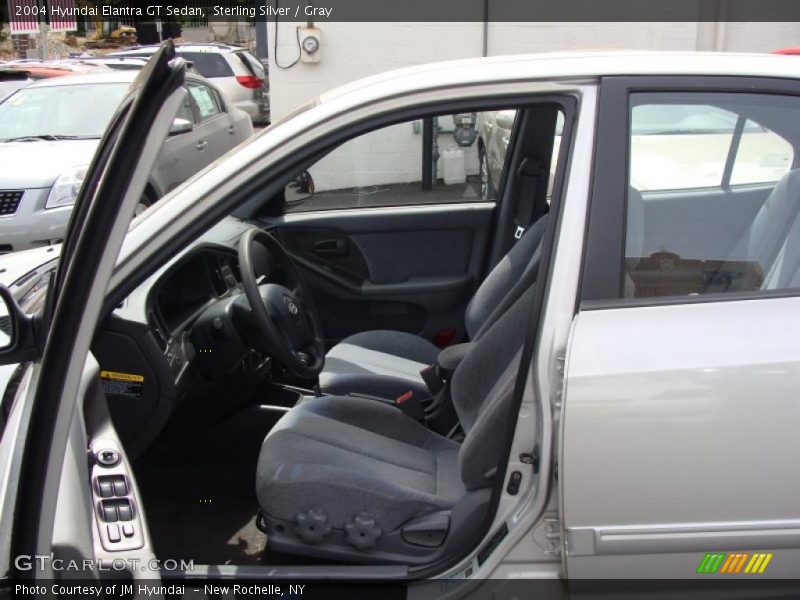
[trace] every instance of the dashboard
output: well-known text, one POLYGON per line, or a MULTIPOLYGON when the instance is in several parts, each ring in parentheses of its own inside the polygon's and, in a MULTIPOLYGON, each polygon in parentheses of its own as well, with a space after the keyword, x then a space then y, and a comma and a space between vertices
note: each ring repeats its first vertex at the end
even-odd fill
POLYGON ((212 237, 199 240, 139 285, 103 322, 91 348, 101 367, 101 379, 115 426, 127 452, 134 457, 152 443, 173 412, 185 405, 217 404, 219 410, 228 410, 243 394, 234 393, 233 385, 258 384, 269 374, 269 358, 254 351, 251 341, 243 339, 239 332, 248 330, 241 322, 250 312, 242 291, 237 249, 239 235, 253 225, 230 220, 212 237))
POLYGON ((188 365, 198 353, 191 338, 191 325, 205 311, 215 303, 231 294, 239 287, 241 279, 237 255, 229 251, 205 248, 191 254, 166 273, 152 288, 148 302, 148 323, 169 367, 176 381, 180 379, 188 365))
POLYGON ((194 316, 210 302, 228 293, 239 285, 241 279, 237 256, 224 251, 204 250, 191 256, 165 277, 154 291, 155 296, 153 315, 166 331, 171 333, 179 328, 194 316))

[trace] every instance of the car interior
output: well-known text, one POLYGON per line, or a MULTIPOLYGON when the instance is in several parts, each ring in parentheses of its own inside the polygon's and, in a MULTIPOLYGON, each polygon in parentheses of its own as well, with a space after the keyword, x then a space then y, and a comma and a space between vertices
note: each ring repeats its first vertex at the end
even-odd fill
MULTIPOLYGON (((91 352, 99 364, 99 380, 87 394, 83 410, 90 453, 91 504, 104 551, 134 551, 148 546, 161 559, 188 559, 204 565, 261 566, 399 565, 422 569, 450 564, 476 548, 491 523, 502 485, 519 402, 519 372, 526 340, 538 324, 539 298, 570 145, 574 104, 569 97, 546 96, 525 104, 495 106, 491 109, 517 111, 496 201, 483 197, 474 136, 463 127, 489 119, 428 113, 351 134, 314 157, 281 182, 281 193, 253 196, 143 281, 108 315, 97 332, 91 352)), ((623 292, 630 298, 649 297, 648 269, 674 270, 676 286, 685 286, 693 257, 708 257, 693 227, 720 228, 718 202, 740 199, 725 219, 742 221, 723 257, 735 275, 737 248, 754 257, 752 228, 780 226, 795 179, 795 131, 745 103, 723 105, 714 97, 707 106, 731 112, 740 135, 750 126, 754 135, 777 135, 788 144, 767 177, 757 168, 742 185, 730 185, 739 149, 724 151, 723 186, 669 190, 641 178, 632 155, 623 292), (659 236, 656 228, 668 212, 686 201, 710 208, 694 212, 699 223, 659 236), (662 260, 669 251, 681 260, 662 260)), ((715 265, 707 284, 721 285, 715 265)), ((641 105, 659 104, 660 99, 643 95, 641 105)), ((756 285, 746 277, 734 276, 736 285, 756 285)))
POLYGON ((548 227, 550 172, 565 161, 570 127, 556 129, 556 121, 571 123, 572 98, 547 97, 518 109, 498 201, 483 199, 473 132, 455 131, 476 122, 475 113, 456 119, 444 112, 395 123, 359 134, 323 152, 292 176, 280 195, 252 198, 138 286, 102 323, 91 348, 100 368, 100 382, 88 397, 108 410, 87 407, 87 436, 97 458, 91 470, 93 501, 104 551, 141 548, 145 530, 159 559, 188 559, 207 565, 433 565, 457 558, 476 546, 490 523, 514 429, 520 359, 532 313, 548 227), (432 173, 423 166, 435 155, 443 157, 432 173), (444 155, 456 158, 456 165, 445 165, 444 155))

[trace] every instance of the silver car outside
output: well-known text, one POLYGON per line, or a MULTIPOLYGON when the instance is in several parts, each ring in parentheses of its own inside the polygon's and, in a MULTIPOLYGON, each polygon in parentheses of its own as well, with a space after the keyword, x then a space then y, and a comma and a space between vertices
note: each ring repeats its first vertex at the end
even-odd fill
MULTIPOLYGON (((269 84, 268 75, 263 64, 247 50, 240 46, 218 43, 198 43, 176 45, 176 53, 192 63, 195 71, 204 77, 211 80, 231 101, 235 106, 249 114, 253 123, 259 125, 268 123, 270 119, 269 84)), ((106 58, 138 57, 148 58, 157 50, 159 46, 142 46, 107 55, 106 58)))
MULTIPOLYGON (((0 161, 4 166, 0 178, 0 253, 10 252, 50 245, 63 239, 73 205, 46 208, 46 204, 53 185, 63 172, 90 164, 99 139, 25 141, 0 143, 0 161)), ((183 119, 182 128, 166 140, 155 168, 151 174, 147 194, 143 201, 142 208, 156 200, 252 135, 253 127, 248 115, 234 106, 205 78, 189 75, 186 82, 189 93, 176 121, 183 119)), ((127 84, 137 76, 136 71, 117 71, 112 73, 58 78, 32 83, 27 89, 76 85, 111 83, 127 84)), ((0 105, 13 99, 13 93, 0 105)))

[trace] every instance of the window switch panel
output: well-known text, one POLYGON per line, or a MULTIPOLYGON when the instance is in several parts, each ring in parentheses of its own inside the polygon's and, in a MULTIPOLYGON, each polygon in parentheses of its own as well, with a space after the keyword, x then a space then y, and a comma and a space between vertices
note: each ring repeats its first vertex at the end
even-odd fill
POLYGON ((127 484, 123 476, 113 482, 113 491, 114 495, 118 497, 122 497, 127 496, 128 492, 127 484))
POLYGON ((120 530, 118 524, 108 524, 107 527, 108 536, 110 542, 115 543, 121 540, 120 530))

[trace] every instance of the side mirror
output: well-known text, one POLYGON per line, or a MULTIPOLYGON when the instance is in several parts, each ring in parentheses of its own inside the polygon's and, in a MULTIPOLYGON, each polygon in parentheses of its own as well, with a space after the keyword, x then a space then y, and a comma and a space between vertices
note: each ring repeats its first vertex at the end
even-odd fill
POLYGON ((495 121, 498 127, 503 129, 510 130, 512 129, 516 116, 516 110, 504 110, 498 112, 495 117, 495 121))
POLYGON ((304 171, 286 185, 284 195, 286 204, 291 204, 301 202, 313 196, 315 187, 313 179, 308 171, 304 171))
POLYGON ((4 285, 0 285, 0 364, 12 364, 34 360, 38 355, 34 335, 33 320, 30 316, 23 313, 9 291, 4 285))
POLYGON ((179 118, 175 118, 169 131, 169 136, 177 135, 190 132, 193 130, 193 123, 186 119, 179 118))

